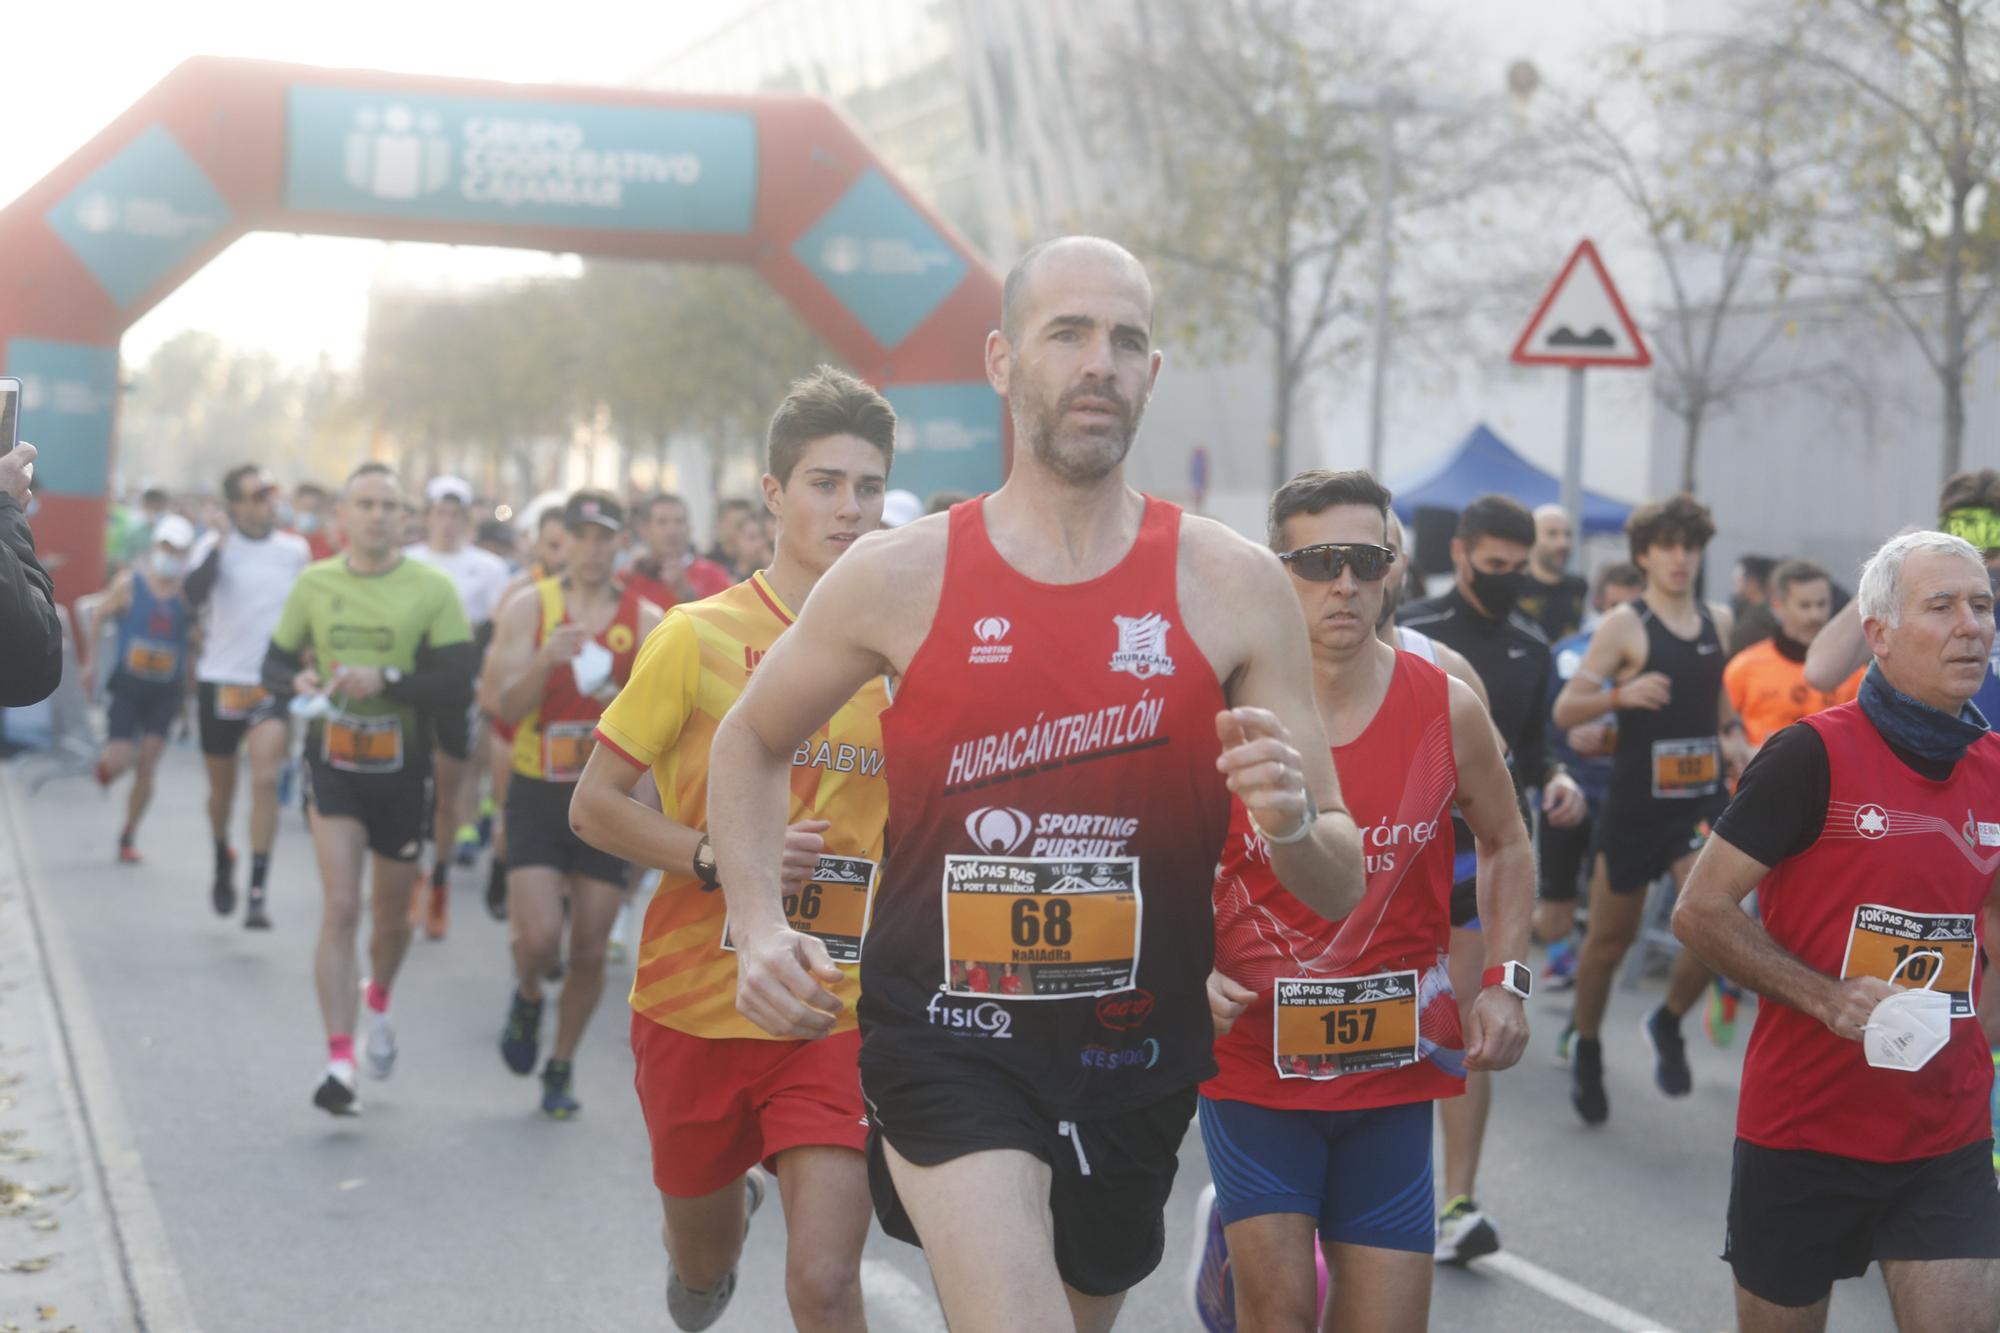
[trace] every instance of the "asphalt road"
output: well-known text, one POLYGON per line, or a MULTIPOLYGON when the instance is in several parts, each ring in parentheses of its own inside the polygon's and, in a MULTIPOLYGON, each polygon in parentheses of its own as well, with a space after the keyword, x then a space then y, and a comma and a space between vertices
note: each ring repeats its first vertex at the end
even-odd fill
MULTIPOLYGON (((395 997, 403 1056, 391 1082, 364 1085, 365 1117, 336 1122, 308 1104, 325 1055, 309 976, 319 900, 308 839, 296 810, 284 817, 272 880, 273 933, 252 934, 210 912, 203 780, 196 754, 183 745, 168 752, 158 799, 140 837, 144 866, 118 866, 113 854, 124 790, 105 800, 87 779, 62 779, 20 802, 31 826, 41 913, 75 962, 129 1133, 135 1150, 195 1321, 210 1333, 666 1329, 658 1212, 632 1080, 620 976, 577 1061, 581 1118, 553 1124, 538 1113, 539 1083, 509 1075, 494 1050, 510 987, 504 927, 487 919, 478 900, 485 871, 459 872, 449 939, 416 943, 395 997)), ((1716 1051, 1694 1033, 1695 1093, 1673 1103, 1655 1093, 1638 1025, 1657 987, 1616 995, 1607 1054, 1614 1118, 1597 1131, 1578 1124, 1550 1053, 1567 1001, 1538 996, 1530 1056, 1501 1078, 1479 1195, 1502 1232, 1505 1261, 1437 1275, 1432 1327, 1542 1333, 1609 1329, 1715 1330, 1732 1326, 1728 1270, 1719 1261, 1740 1050, 1716 1051)), ((1189 1134, 1168 1219, 1168 1261, 1130 1296, 1121 1329, 1192 1330, 1181 1295, 1194 1197, 1207 1178, 1197 1135, 1189 1134)), ((891 1333, 942 1329, 921 1254, 875 1232, 863 1268, 873 1327, 891 1333)), ((720 1329, 784 1330, 782 1222, 775 1207, 755 1222, 737 1302, 720 1329)), ((1832 1328, 1859 1331, 1891 1327, 1881 1283, 1873 1274, 1838 1288, 1832 1328)))

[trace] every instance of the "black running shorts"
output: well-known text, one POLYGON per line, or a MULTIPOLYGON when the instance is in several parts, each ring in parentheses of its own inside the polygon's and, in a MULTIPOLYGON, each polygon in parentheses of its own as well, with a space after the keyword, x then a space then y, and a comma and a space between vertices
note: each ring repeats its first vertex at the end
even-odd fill
POLYGON ((507 850, 506 865, 511 869, 539 866, 600 881, 622 889, 628 885, 628 863, 585 843, 572 831, 569 820, 570 801, 576 785, 528 777, 515 772, 508 783, 504 811, 507 850))
POLYGON ((386 774, 355 774, 336 768, 309 754, 307 768, 311 808, 320 816, 352 818, 364 824, 369 851, 392 861, 415 862, 431 832, 432 802, 427 764, 412 767, 407 761, 404 771, 386 774))
POLYGON ((861 1079, 869 1111, 868 1170, 877 1216, 888 1235, 912 1244, 922 1244, 897 1194, 884 1152, 884 1138, 906 1159, 918 1165, 933 1166, 979 1151, 1015 1149, 1031 1153, 1049 1165, 1053 1174, 1050 1197, 1057 1268, 1065 1283, 1086 1295, 1107 1296, 1131 1289, 1158 1267, 1164 1248, 1164 1212, 1178 1167, 1178 1151, 1197 1106, 1197 1089, 1193 1085, 1137 1109, 1102 1118, 1066 1119, 1012 1080, 967 1068, 941 1069, 934 1063, 886 1074, 879 1064, 861 1079))
POLYGON ((1543 820, 1539 832, 1538 863, 1540 900, 1550 902, 1574 902, 1578 899, 1582 883, 1588 872, 1596 817, 1587 817, 1579 823, 1568 827, 1558 827, 1543 820))
POLYGON ((1902 1163, 1880 1163, 1808 1151, 1765 1148, 1739 1139, 1735 1147, 1724 1256, 1742 1289, 1772 1304, 1794 1308, 1812 1306, 1827 1296, 1835 1280, 1862 1275, 1871 1261, 2000 1258, 2000 1194, 1992 1164, 1992 1140, 1984 1139, 1944 1155, 1902 1163))
POLYGON ((1726 793, 1682 802, 1648 801, 1643 811, 1622 811, 1613 798, 1595 821, 1596 851, 1605 858, 1609 891, 1618 894, 1641 893, 1670 871, 1675 863, 1698 852, 1727 803, 1726 793))
POLYGON ((198 683, 198 717, 200 745, 203 755, 219 758, 233 757, 238 753, 249 730, 266 721, 285 717, 280 699, 266 691, 252 687, 228 686, 205 681, 198 683))

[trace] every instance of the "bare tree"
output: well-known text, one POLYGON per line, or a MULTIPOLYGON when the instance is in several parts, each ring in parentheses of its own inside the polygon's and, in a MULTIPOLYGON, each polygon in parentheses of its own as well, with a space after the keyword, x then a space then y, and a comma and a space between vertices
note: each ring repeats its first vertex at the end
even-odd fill
POLYGON ((1995 268, 2000 256, 2000 219, 1988 205, 2000 151, 2000 2, 1988 0, 1765 0, 1741 33, 1717 43, 1738 69, 1783 70, 1797 108, 1808 117, 1824 164, 1823 186, 1808 202, 1813 239, 1795 262, 1800 270, 1876 301, 1909 336, 1937 380, 1942 400, 1941 472, 1947 476, 1963 467, 1966 383, 1976 357, 1995 340, 1995 268))
MULTIPOLYGON (((1382 202, 1384 117, 1396 115, 1399 90, 1436 85, 1436 33, 1417 32, 1385 6, 1296 0, 1161 0, 1137 9, 1141 22, 1126 40, 1108 42, 1096 79, 1106 107, 1098 123, 1126 130, 1135 143, 1094 145, 1103 155, 1136 151, 1146 167, 1122 214, 1106 220, 1158 262, 1176 319, 1168 331, 1206 356, 1268 354, 1274 400, 1268 438, 1274 486, 1291 475, 1290 441, 1304 391, 1337 353, 1357 346, 1376 310, 1373 229, 1382 202)), ((1399 234, 1411 234, 1425 218, 1509 179, 1509 126, 1490 104, 1471 104, 1402 122, 1394 184, 1399 234)))

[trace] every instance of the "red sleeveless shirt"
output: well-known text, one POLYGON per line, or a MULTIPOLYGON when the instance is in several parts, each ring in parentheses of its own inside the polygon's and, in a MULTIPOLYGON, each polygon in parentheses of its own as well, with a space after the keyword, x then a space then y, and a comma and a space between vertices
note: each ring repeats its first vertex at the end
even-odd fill
MULTIPOLYGON (((1821 835, 1808 850, 1780 862, 1758 887, 1759 912, 1770 937, 1809 966, 1834 977, 1889 974, 1911 952, 1936 949, 1944 958, 1935 989, 1954 992, 1950 1041, 1920 1071, 1908 1072, 1870 1067, 1862 1043, 1835 1036, 1818 1019, 1769 998, 1762 999, 1746 1053, 1739 1105, 1738 1136, 1766 1148, 1807 1150, 1879 1162, 1901 1162, 1941 1155, 1988 1137, 1992 1065, 1976 1016, 1983 907, 2000 865, 2000 736, 1986 735, 1971 745, 1945 782, 1924 778, 1899 760, 1856 702, 1803 718, 1826 745, 1831 795, 1821 835)), ((1906 970, 1898 984, 1921 985, 1929 978, 1906 970)), ((1936 960, 1923 957, 1913 967, 1929 969, 1936 960)))
MULTIPOLYGON (((554 782, 575 783, 594 743, 595 724, 607 705, 602 700, 579 693, 574 672, 568 664, 561 664, 549 673, 540 703, 516 724, 512 735, 514 772, 523 776, 554 782)), ((638 618, 644 598, 642 590, 627 583, 620 591, 620 599, 611 622, 593 640, 612 654, 611 682, 621 687, 629 680, 639 647, 638 618)), ((551 631, 570 620, 562 580, 548 577, 536 583, 541 613, 533 641, 538 650, 551 631)))
POLYGON ((1203 1095, 1284 1109, 1339 1110, 1385 1106, 1458 1095, 1464 1091, 1463 1047, 1457 1008, 1446 966, 1453 853, 1450 811, 1457 788, 1446 673, 1408 652, 1398 652, 1390 684, 1375 715, 1353 742, 1331 748, 1343 795, 1361 832, 1366 864, 1366 892, 1360 904, 1340 922, 1327 922, 1281 887, 1270 867, 1268 848, 1240 802, 1233 802, 1231 829, 1214 887, 1217 969, 1259 995, 1215 1048, 1220 1074, 1203 1086, 1203 1095), (1360 1021, 1373 1008, 1376 1028, 1344 1064, 1337 1057, 1282 1056, 1274 1042, 1274 995, 1279 979, 1363 979, 1410 974, 1410 995, 1383 985, 1387 997, 1356 1006, 1314 1002, 1338 994, 1329 987, 1287 988, 1289 1008, 1313 1036, 1329 1011, 1348 1010, 1360 1021), (1389 1039, 1397 1004, 1406 1007, 1411 1043, 1399 1045, 1389 1039))
POLYGON ((862 1068, 986 1071, 1022 1082, 1052 1110, 1083 1117, 1116 1114, 1193 1085, 1213 1072, 1205 982, 1214 952, 1210 886, 1229 818, 1214 718, 1225 702, 1213 669, 1183 625, 1177 586, 1180 508, 1148 497, 1136 543, 1110 572, 1081 584, 1049 585, 1024 578, 991 545, 980 499, 952 509, 939 612, 882 718, 890 796, 887 863, 861 965, 862 1068))

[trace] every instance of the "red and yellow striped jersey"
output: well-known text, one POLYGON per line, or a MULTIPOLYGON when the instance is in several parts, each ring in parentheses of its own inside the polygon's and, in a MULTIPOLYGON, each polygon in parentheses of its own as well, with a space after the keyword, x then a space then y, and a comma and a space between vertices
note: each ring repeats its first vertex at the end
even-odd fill
MULTIPOLYGON (((642 645, 629 682, 598 720, 597 738, 638 766, 652 769, 666 815, 691 828, 706 829, 709 750, 718 724, 746 687, 757 664, 793 618, 761 574, 707 599, 674 607, 642 645)), ((647 909, 630 1003, 636 1012, 676 1030, 707 1038, 769 1038, 735 1009, 736 959, 722 948, 725 897, 687 872, 668 872, 647 909)), ((878 679, 863 689, 793 756, 789 820, 826 819, 825 856, 881 862, 888 796, 884 775, 880 715, 889 703, 885 684, 878 679)), ((857 967, 843 965, 844 980, 831 989, 846 1003, 836 1030, 852 1028, 859 991, 857 967)))

